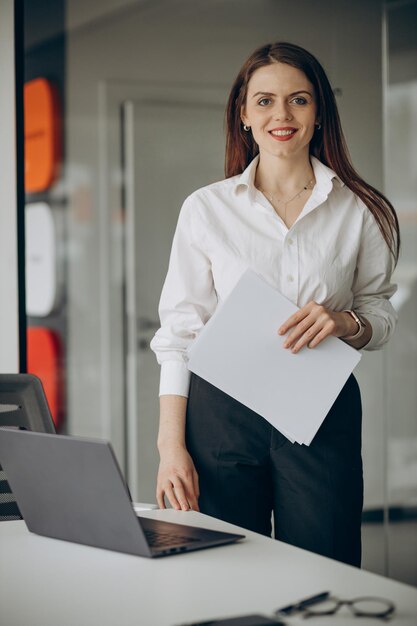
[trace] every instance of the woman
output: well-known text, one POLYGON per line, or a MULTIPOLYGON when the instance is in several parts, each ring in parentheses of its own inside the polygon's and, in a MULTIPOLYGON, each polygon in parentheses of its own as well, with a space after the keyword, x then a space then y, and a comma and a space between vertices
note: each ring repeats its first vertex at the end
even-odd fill
POLYGON ((226 179, 194 192, 183 204, 173 244, 169 267, 160 302, 161 327, 150 344, 161 364, 159 452, 160 464, 157 482, 158 506, 165 508, 164 496, 175 509, 200 511, 270 536, 272 511, 276 538, 359 567, 361 555, 360 531, 363 494, 361 447, 361 399, 356 379, 351 375, 310 446, 293 444, 261 417, 187 370, 187 348, 248 266, 301 308, 276 331, 287 336, 283 346, 295 354, 303 349, 314 348, 332 334, 357 349, 378 349, 390 338, 397 320, 389 299, 396 289, 389 281, 399 250, 399 230, 395 211, 387 199, 358 176, 350 162, 332 90, 321 64, 305 50, 289 43, 278 43, 258 48, 244 64, 233 85, 227 107, 226 179))

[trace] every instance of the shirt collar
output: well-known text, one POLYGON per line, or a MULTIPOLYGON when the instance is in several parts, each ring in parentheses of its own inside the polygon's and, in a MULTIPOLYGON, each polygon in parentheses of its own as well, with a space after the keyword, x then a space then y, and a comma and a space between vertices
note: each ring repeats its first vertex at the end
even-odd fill
MULTIPOLYGON (((319 193, 327 196, 331 191, 333 184, 333 179, 337 180, 342 187, 345 184, 335 172, 312 155, 310 155, 310 158, 316 181, 316 186, 315 190, 319 193)), ((236 177, 236 180, 234 190, 236 194, 241 189, 246 188, 252 195, 255 190, 254 180, 256 171, 259 161, 259 153, 249 164, 242 174, 236 177)))
POLYGON ((255 191, 255 187, 254 182, 256 171, 259 161, 259 153, 249 164, 246 168, 241 174, 236 177, 234 192, 237 193, 242 189, 248 190, 252 196, 255 191))
POLYGON ((331 190, 333 186, 333 179, 336 179, 340 185, 340 186, 344 186, 344 182, 340 178, 332 169, 324 164, 318 159, 312 155, 310 155, 310 158, 314 173, 316 181, 316 188, 318 192, 327 195, 331 190))

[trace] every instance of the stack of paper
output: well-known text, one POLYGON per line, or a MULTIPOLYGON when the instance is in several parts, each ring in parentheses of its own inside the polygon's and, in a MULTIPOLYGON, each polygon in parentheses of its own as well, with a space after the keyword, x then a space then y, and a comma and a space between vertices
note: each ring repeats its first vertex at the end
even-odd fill
POLYGON ((189 369, 266 419, 292 442, 309 445, 350 374, 361 358, 360 353, 335 337, 328 337, 314 349, 303 348, 296 355, 282 346, 286 337, 278 335, 277 330, 298 308, 252 271, 247 270, 230 294, 206 325, 189 350, 189 369))

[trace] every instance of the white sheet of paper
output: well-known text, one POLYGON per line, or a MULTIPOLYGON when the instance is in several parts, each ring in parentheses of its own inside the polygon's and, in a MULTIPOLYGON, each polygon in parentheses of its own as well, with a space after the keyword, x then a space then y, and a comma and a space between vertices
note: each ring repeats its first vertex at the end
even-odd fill
POLYGON ((361 357, 360 353, 335 337, 328 337, 314 349, 303 348, 297 355, 282 347, 285 337, 278 335, 277 330, 298 308, 251 270, 247 270, 228 297, 219 307, 190 348, 188 366, 190 370, 262 416, 290 440, 309 445, 346 381, 361 357))

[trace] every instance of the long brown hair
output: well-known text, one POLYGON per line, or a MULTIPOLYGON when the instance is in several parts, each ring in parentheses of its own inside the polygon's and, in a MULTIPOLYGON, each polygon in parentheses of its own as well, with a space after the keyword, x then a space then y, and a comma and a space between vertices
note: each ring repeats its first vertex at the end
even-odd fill
POLYGON ((317 118, 321 124, 321 129, 316 128, 309 147, 310 153, 332 169, 339 177, 365 204, 373 215, 387 244, 395 259, 399 258, 400 236, 398 219, 394 207, 384 195, 363 180, 353 167, 341 126, 337 105, 330 83, 322 66, 314 56, 300 46, 284 42, 280 42, 263 46, 255 50, 242 67, 231 89, 226 111, 226 141, 225 172, 226 178, 242 173, 249 163, 258 154, 259 149, 251 133, 243 130, 241 119, 241 108, 245 105, 249 80, 257 69, 278 62, 287 64, 302 71, 314 87, 317 109, 317 118))

